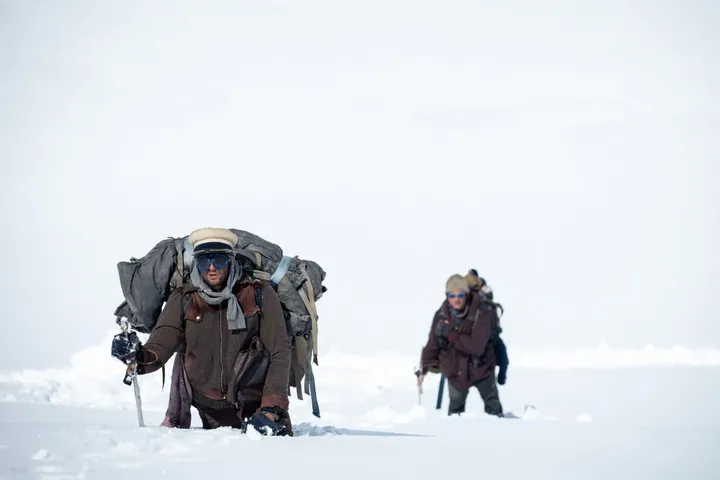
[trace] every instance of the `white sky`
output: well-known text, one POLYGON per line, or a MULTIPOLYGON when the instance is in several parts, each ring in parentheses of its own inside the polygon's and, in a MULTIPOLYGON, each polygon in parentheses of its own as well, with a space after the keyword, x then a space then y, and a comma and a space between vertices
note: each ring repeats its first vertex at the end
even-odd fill
POLYGON ((712 288, 720 283, 720 165, 720 67, 720 8, 712 2, 519 2, 499 1, 229 2, 0 2, 0 177, 2 273, 0 359, 5 367, 43 366, 66 361, 72 352, 103 339, 121 297, 115 263, 145 254, 157 241, 207 225, 246 229, 282 246, 287 253, 318 261, 327 271, 328 294, 320 302, 321 350, 419 352, 448 275, 474 267, 487 277, 507 311, 504 323, 508 345, 567 348, 607 341, 614 346, 674 345, 720 346, 719 301, 712 288))

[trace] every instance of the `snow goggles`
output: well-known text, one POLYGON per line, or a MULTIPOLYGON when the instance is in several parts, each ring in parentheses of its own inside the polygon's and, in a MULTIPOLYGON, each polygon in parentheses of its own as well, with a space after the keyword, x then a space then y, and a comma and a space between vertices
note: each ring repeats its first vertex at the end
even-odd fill
POLYGON ((201 255, 196 258, 196 264, 199 271, 202 272, 209 270, 211 264, 214 265, 217 270, 222 270, 228 268, 230 261, 230 256, 227 254, 209 254, 207 255, 201 255))
POLYGON ((446 296, 451 299, 458 298, 460 299, 465 298, 466 294, 464 293, 454 294, 456 293, 451 293, 446 296))

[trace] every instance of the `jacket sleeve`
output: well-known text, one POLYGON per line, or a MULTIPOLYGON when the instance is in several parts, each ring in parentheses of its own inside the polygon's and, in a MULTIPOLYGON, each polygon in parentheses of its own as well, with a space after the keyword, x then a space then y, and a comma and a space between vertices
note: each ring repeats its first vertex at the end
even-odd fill
POLYGON ((278 295, 271 287, 265 286, 263 290, 262 309, 263 315, 260 328, 260 337, 265 349, 271 354, 265 383, 263 389, 261 408, 276 406, 287 410, 289 406, 288 388, 290 371, 291 344, 288 338, 283 311, 278 295))
POLYGON ((144 374, 151 373, 161 368, 177 350, 183 341, 185 332, 183 326, 182 310, 183 296, 183 290, 176 289, 170 295, 163 310, 159 316, 157 324, 151 333, 147 341, 138 354, 138 374, 144 374))
POLYGON ((490 339, 492 328, 492 318, 488 318, 485 314, 480 314, 477 319, 472 329, 469 334, 461 333, 454 331, 448 337, 451 347, 467 355, 483 355, 490 339))
POLYGON ((438 310, 434 316, 426 344, 421 353, 421 366, 424 372, 426 369, 437 366, 439 362, 439 356, 440 350, 435 333, 435 327, 438 320, 439 322, 441 310, 438 310))

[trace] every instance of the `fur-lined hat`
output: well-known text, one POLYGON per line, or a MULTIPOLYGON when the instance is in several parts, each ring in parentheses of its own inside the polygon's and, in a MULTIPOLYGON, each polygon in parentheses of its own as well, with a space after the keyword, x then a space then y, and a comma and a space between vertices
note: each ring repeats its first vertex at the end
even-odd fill
POLYGON ((447 280, 446 285, 446 293, 458 290, 467 293, 469 292, 469 286, 467 280, 459 274, 454 274, 447 280))

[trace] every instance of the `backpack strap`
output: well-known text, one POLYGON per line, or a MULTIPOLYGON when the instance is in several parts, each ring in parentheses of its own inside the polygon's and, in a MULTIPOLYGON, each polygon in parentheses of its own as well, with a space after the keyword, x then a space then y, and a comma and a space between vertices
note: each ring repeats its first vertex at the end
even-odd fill
POLYGON ((307 364, 307 368, 304 381, 304 390, 309 393, 311 398, 312 410, 313 415, 320 418, 320 412, 318 403, 314 375, 312 368, 312 363, 318 364, 318 350, 317 346, 318 332, 317 323, 318 317, 314 291, 311 280, 306 269, 306 264, 303 262, 298 266, 304 278, 304 281, 298 292, 311 317, 310 345, 308 345, 306 358, 307 364))
POLYGON ((182 258, 179 253, 178 258, 177 265, 177 269, 181 279, 183 279, 184 275, 184 262, 183 258, 182 258))
POLYGON ((182 313, 183 330, 185 327, 185 314, 189 305, 191 297, 191 293, 184 292, 182 306, 182 313))
POLYGON ((257 305, 261 312, 262 308, 262 301, 263 297, 262 292, 262 286, 256 284, 255 287, 255 300, 257 305))
POLYGON ((288 256, 283 256, 277 267, 275 271, 271 276, 270 281, 273 287, 277 286, 281 280, 287 272, 290 266, 292 258, 288 256))
POLYGON ((311 281, 307 273, 304 261, 299 267, 304 279, 304 281, 298 292, 307 310, 311 317, 312 324, 311 326, 313 362, 318 366, 318 353, 317 338, 318 340, 317 323, 318 317, 313 286, 311 281))
POLYGON ((173 243, 175 247, 177 253, 176 262, 176 270, 179 276, 178 287, 185 281, 184 274, 184 253, 182 245, 183 243, 172 237, 168 237, 173 239, 173 243))

